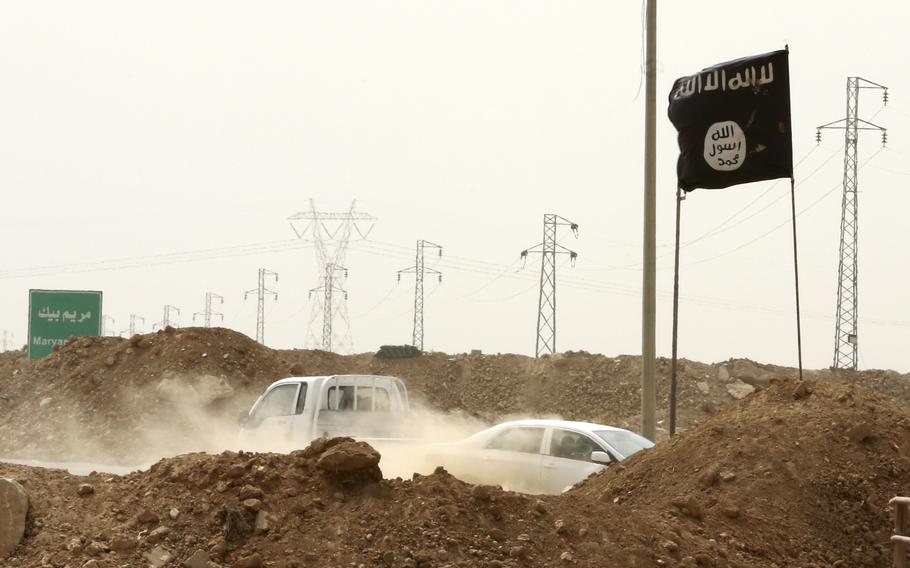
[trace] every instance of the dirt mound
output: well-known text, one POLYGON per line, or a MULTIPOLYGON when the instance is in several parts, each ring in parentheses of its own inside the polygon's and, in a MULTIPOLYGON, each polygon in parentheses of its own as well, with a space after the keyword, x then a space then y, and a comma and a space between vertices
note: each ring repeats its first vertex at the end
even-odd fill
POLYGON ((349 440, 330 440, 287 455, 227 453, 215 456, 192 454, 161 461, 149 471, 120 478, 98 475, 74 478, 59 471, 0 464, 0 474, 18 478, 32 495, 32 517, 25 541, 8 561, 13 566, 146 566, 161 562, 176 565, 194 558, 221 566, 377 566, 421 568, 439 566, 602 566, 597 547, 602 537, 579 509, 556 514, 557 504, 493 487, 471 487, 440 470, 428 476, 415 476, 413 480, 361 480, 352 482, 348 472, 327 471, 323 465, 330 452, 360 455, 363 447, 349 440))
POLYGON ((689 556, 700 566, 720 565, 698 560, 699 553, 748 566, 888 566, 888 540, 893 524, 888 499, 910 491, 910 413, 903 407, 865 389, 816 382, 800 384, 786 381, 776 382, 719 413, 698 428, 593 477, 571 491, 577 497, 614 505, 616 514, 635 513, 656 529, 654 539, 669 562, 689 556))
POLYGON ((261 390, 261 384, 289 374, 289 365, 273 352, 241 334, 226 329, 170 328, 156 334, 138 335, 128 340, 119 338, 74 338, 47 358, 34 362, 16 360, 14 371, 3 376, 0 388, 7 410, 0 417, 0 455, 62 460, 88 459, 119 463, 135 463, 148 459, 150 448, 165 451, 158 456, 205 448, 212 428, 201 427, 213 419, 236 425, 237 409, 246 408, 261 390))
POLYGON ((26 538, 9 561, 11 566, 81 566, 102 567, 176 564, 245 567, 265 566, 494 567, 559 566, 638 568, 669 565, 684 568, 886 566, 891 522, 886 500, 910 488, 910 457, 905 446, 910 436, 910 413, 881 396, 853 386, 775 381, 686 433, 611 468, 561 496, 534 497, 461 482, 442 470, 408 480, 382 480, 376 473, 377 452, 349 439, 319 440, 306 449, 284 455, 225 452, 219 455, 191 454, 160 461, 147 472, 118 477, 95 474, 78 478, 58 471, 0 464, 0 475, 16 479, 31 493, 32 509, 26 538))

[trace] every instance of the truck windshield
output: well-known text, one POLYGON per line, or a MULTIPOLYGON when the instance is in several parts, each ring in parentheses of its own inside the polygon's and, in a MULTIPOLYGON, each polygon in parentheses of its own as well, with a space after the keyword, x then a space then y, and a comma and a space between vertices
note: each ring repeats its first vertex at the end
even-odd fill
POLYGON ((654 444, 647 439, 637 434, 628 431, 620 430, 605 430, 593 432, 617 451, 621 453, 622 457, 626 458, 643 449, 651 448, 654 444))

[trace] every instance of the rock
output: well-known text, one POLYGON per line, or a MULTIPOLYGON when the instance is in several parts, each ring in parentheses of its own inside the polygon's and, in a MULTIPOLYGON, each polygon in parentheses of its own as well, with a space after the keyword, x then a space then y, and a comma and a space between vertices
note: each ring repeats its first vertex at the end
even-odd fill
POLYGON ((167 564, 173 557, 171 553, 165 548, 161 546, 157 546, 143 555, 144 556, 152 568, 159 568, 167 564))
POLYGON ((169 516, 172 520, 176 520, 179 516, 180 515, 180 511, 179 510, 175 508, 171 508, 169 512, 169 516))
POLYGON ((697 387, 703 394, 708 394, 710 391, 710 386, 708 382, 703 381, 699 381, 695 383, 697 387))
POLYGON ((477 485, 472 488, 471 493, 474 498, 481 501, 486 501, 490 500, 491 496, 490 487, 483 485, 477 485))
POLYGON ((699 484, 702 489, 707 489, 715 485, 720 477, 719 468, 716 466, 710 466, 705 470, 702 473, 699 477, 699 484))
POLYGON ((737 380, 726 385, 726 389, 729 395, 737 400, 739 400, 747 396, 755 391, 755 387, 740 380, 737 380))
POLYGON ((540 514, 544 514, 547 512, 547 508, 546 504, 542 501, 541 500, 537 500, 534 505, 534 511, 540 514))
POLYGON ((95 490, 92 485, 87 483, 83 483, 78 487, 77 494, 80 496, 89 496, 94 494, 95 490))
POLYGON ((182 562, 182 566, 186 568, 207 568, 210 560, 209 554, 203 550, 197 550, 194 554, 182 562))
POLYGON ((169 527, 164 526, 160 526, 152 531, 146 538, 148 542, 154 543, 159 541, 164 540, 171 531, 169 527))
POLYGON ((574 561, 574 557, 572 553, 568 551, 564 551, 560 556, 560 560, 565 563, 573 563, 574 561))
POLYGON ((103 543, 96 541, 92 541, 85 549, 85 553, 91 556, 99 556, 104 553, 109 551, 111 549, 103 543))
POLYGON ((131 550, 136 548, 138 544, 136 540, 122 535, 117 535, 112 538, 110 542, 110 549, 119 552, 131 550))
POLYGON ((242 504, 246 509, 252 512, 258 512, 262 507, 262 500, 250 498, 243 501, 242 504))
POLYGON ((523 559, 527 558, 528 554, 528 549, 523 546, 512 546, 509 550, 509 556, 513 558, 523 559))
POLYGON ((137 521, 142 524, 150 524, 158 522, 158 516, 153 512, 145 508, 137 517, 137 521))
POLYGON ((736 474, 733 472, 727 471, 720 473, 720 479, 725 482, 730 482, 736 479, 736 474))
POLYGON ((137 347, 141 344, 143 339, 141 335, 139 334, 134 334, 134 335, 130 337, 129 342, 132 347, 137 347))
POLYGON ((733 519, 738 518, 742 514, 738 506, 732 505, 728 505, 721 509, 722 514, 728 518, 733 519))
POLYGON ((234 568, 262 568, 264 564, 262 559, 259 554, 253 554, 253 555, 243 558, 234 563, 234 568))
POLYGON ((685 515, 696 520, 702 521, 704 517, 704 511, 699 502, 691 496, 687 498, 673 499, 672 504, 680 510, 685 515))
POLYGON ((42 399, 39 403, 39 408, 43 408, 47 406, 51 403, 53 399, 51 397, 47 397, 42 399))
POLYGON ((798 385, 794 390, 792 395, 795 400, 799 400, 804 398, 810 395, 814 390, 805 381, 801 381, 798 385))
POLYGON ((563 535, 568 534, 569 530, 566 524, 563 520, 559 519, 554 522, 554 528, 557 534, 563 535))
POLYGON ((16 548, 24 536, 26 519, 29 506, 28 495, 20 484, 10 479, 0 478, 0 559, 5 558, 16 548))
POLYGON ((257 514, 254 524, 254 532, 257 534, 262 534, 270 531, 275 525, 277 521, 276 517, 266 511, 260 510, 257 514))
POLYGON ((720 382, 728 382, 730 379, 730 373, 725 365, 721 365, 718 369, 717 377, 720 382))
POLYGON ((363 442, 345 441, 326 450, 317 461, 317 466, 324 471, 334 473, 347 473, 370 472, 377 470, 380 459, 380 454, 370 446, 363 442))
POLYGON ((250 485, 246 485, 241 488, 238 494, 238 498, 243 501, 250 499, 261 499, 264 495, 262 490, 257 487, 250 485))

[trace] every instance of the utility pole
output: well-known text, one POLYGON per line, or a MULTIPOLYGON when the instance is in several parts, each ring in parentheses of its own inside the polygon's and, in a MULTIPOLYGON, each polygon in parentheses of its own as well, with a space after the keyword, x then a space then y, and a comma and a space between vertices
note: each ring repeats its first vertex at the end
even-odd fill
POLYGON ((109 333, 113 335, 115 327, 115 320, 112 316, 104 315, 102 318, 102 322, 101 335, 106 337, 109 333))
POLYGON ((273 276, 276 284, 278 281, 278 274, 263 268, 258 269, 258 288, 249 290, 244 293, 244 300, 246 300, 249 294, 256 292, 258 300, 257 305, 257 317, 256 338, 257 342, 264 345, 264 322, 265 312, 264 307, 266 295, 271 295, 276 302, 279 296, 276 292, 269 290, 265 287, 266 276, 273 276))
POLYGON ((13 333, 7 330, 3 330, 2 335, 2 352, 7 352, 12 344, 13 333))
POLYGON ((160 326, 160 329, 164 329, 171 325, 170 315, 172 311, 175 311, 179 317, 180 312, 179 308, 171 305, 165 305, 163 309, 163 316, 162 321, 157 323, 153 324, 153 331, 156 326, 160 326))
POLYGON ((438 249, 438 256, 442 257, 442 246, 433 243, 425 240, 417 240, 415 265, 398 271, 398 280, 400 281, 402 273, 415 273, 414 317, 412 341, 412 345, 422 352, 424 343, 424 277, 427 272, 438 276, 438 281, 442 282, 442 273, 434 269, 425 267, 424 251, 426 247, 438 249))
POLYGON ((337 309, 334 303, 334 297, 336 292, 341 294, 344 300, 347 300, 348 294, 337 281, 334 274, 337 272, 343 273, 343 277, 347 279, 348 273, 346 268, 329 262, 325 267, 322 286, 309 290, 310 297, 312 297, 313 292, 322 291, 323 324, 322 337, 322 348, 324 351, 331 352, 333 347, 333 320, 337 309))
POLYGON ((542 258, 541 267, 535 357, 545 354, 551 354, 556 352, 556 257, 560 254, 568 254, 573 266, 578 254, 558 244, 556 232, 559 226, 568 226, 577 239, 579 225, 555 214, 544 214, 543 223, 543 242, 521 252, 522 261, 525 262, 529 253, 540 253, 542 258))
POLYGON ((220 317, 223 323, 223 314, 219 312, 214 312, 212 309, 213 300, 218 299, 219 304, 223 304, 223 297, 218 294, 210 292, 206 292, 205 297, 204 312, 198 312, 193 314, 193 321, 195 322, 197 316, 204 316, 204 327, 207 328, 211 327, 212 316, 216 316, 220 317))
MULTIPOLYGON (((321 273, 329 263, 337 267, 344 266, 347 248, 355 233, 361 239, 366 239, 375 224, 376 217, 356 210, 356 200, 352 201, 348 210, 340 212, 321 212, 317 210, 314 200, 310 199, 310 209, 288 217, 291 226, 298 238, 312 242, 315 249, 317 268, 321 273)), ((334 343, 340 352, 353 352, 353 348, 346 301, 339 301, 334 310, 344 324, 344 330, 340 342, 334 343)), ((325 346, 324 337, 322 343, 317 339, 313 325, 320 313, 325 313, 325 306, 315 301, 311 308, 310 324, 307 330, 305 342, 308 346, 325 346)), ((321 285, 324 279, 321 275, 319 281, 321 285)))
POLYGON ((641 424, 641 434, 652 441, 656 441, 656 71, 657 61, 656 28, 657 0, 647 0, 646 14, 645 105, 644 190, 642 306, 641 424))
POLYGON ((840 238, 834 355, 834 369, 857 369, 858 364, 858 170, 857 159, 859 131, 872 130, 881 132, 883 146, 887 141, 887 132, 885 128, 859 118, 859 95, 861 89, 883 90, 883 102, 887 104, 888 92, 886 87, 860 77, 847 77, 847 114, 845 118, 817 127, 817 141, 821 143, 821 129, 842 129, 845 133, 844 173, 840 238))

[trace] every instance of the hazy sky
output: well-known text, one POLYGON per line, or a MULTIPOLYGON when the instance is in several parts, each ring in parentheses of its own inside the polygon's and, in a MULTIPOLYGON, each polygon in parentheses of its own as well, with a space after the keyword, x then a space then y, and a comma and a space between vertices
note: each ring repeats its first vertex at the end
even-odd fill
MULTIPOLYGON (((444 245, 444 256, 427 262, 445 273, 441 286, 427 280, 426 347, 434 350, 534 353, 539 256, 520 272, 519 251, 542 240, 542 214, 555 212, 581 225, 577 241, 565 231, 561 242, 579 253, 577 265, 558 268, 558 349, 640 354, 643 113, 641 82, 641 3, 612 1, 154 2, 101 2, 5 2, 0 5, 0 177, 4 198, 0 243, 0 326, 25 344, 28 288, 104 290, 106 311, 124 331, 131 312, 143 316, 148 331, 169 303, 182 309, 178 322, 188 326, 208 290, 224 295, 225 326, 255 334, 255 301, 242 299, 261 266, 279 272, 279 301, 269 305, 265 339, 271 347, 303 346, 310 320, 309 289, 319 285, 314 251, 295 239, 286 217, 307 208, 311 197, 323 211, 344 210, 352 199, 378 219, 367 243, 353 243, 347 258, 349 309, 356 352, 411 340, 413 280, 395 273, 411 263, 417 238, 444 245), (278 242, 264 247, 173 257, 154 255, 248 245, 278 242), (77 264, 117 260, 100 271, 74 272, 77 264)), ((676 140, 666 114, 666 96, 674 79, 714 63, 789 46, 799 221, 804 355, 807 367, 828 367, 832 363, 844 134, 830 130, 816 148, 814 126, 844 117, 846 76, 859 75, 890 87, 890 104, 882 110, 880 92, 862 91, 860 115, 890 129, 887 150, 873 132, 860 141, 860 367, 910 370, 910 305, 907 301, 910 180, 910 96, 904 28, 910 11, 902 1, 839 2, 770 0, 763 2, 662 2, 659 8, 658 235, 658 353, 669 355, 676 140)), ((683 208, 683 242, 706 236, 682 249, 680 355, 708 362, 739 356, 792 366, 796 361, 788 182, 783 181, 692 193, 683 208)))

